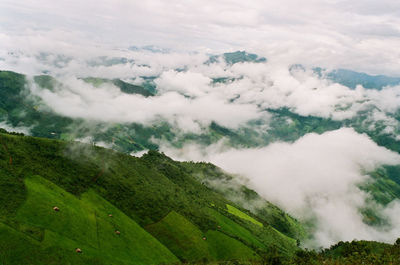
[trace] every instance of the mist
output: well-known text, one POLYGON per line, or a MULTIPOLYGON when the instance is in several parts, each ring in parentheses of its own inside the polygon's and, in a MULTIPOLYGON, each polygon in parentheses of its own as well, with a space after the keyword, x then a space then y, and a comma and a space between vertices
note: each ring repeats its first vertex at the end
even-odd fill
POLYGON ((400 213, 400 201, 396 200, 386 207, 374 205, 379 213, 389 221, 390 227, 373 227, 364 223, 360 210, 368 206, 371 202, 370 194, 360 189, 360 185, 372 180, 367 173, 382 165, 395 165, 400 163, 400 155, 379 146, 366 135, 356 133, 353 129, 343 128, 338 130, 319 134, 308 134, 293 143, 277 142, 263 148, 241 149, 230 148, 221 143, 206 147, 193 144, 188 144, 179 150, 166 144, 160 149, 173 158, 182 160, 207 161, 215 164, 228 172, 238 174, 248 179, 247 184, 264 198, 276 204, 295 217, 304 222, 316 220, 312 239, 304 244, 309 247, 328 246, 342 240, 362 239, 382 241, 392 243, 399 236, 400 228, 397 218, 400 213))
MULTIPOLYGON (((45 105, 53 111, 64 116, 102 122, 139 123, 148 126, 164 120, 183 133, 189 132, 199 134, 205 131, 212 122, 231 129, 236 130, 255 120, 268 121, 270 115, 267 110, 286 108, 302 116, 312 116, 341 121, 354 118, 361 112, 368 113, 368 121, 372 124, 384 124, 387 132, 395 137, 399 122, 392 117, 400 105, 400 86, 385 87, 381 90, 366 89, 360 85, 353 89, 319 76, 310 69, 292 69, 291 65, 279 64, 269 61, 261 63, 243 62, 230 65, 222 59, 213 63, 206 63, 209 57, 205 54, 179 53, 162 53, 143 51, 126 51, 122 53, 128 61, 110 65, 98 63, 92 66, 89 62, 102 57, 89 57, 83 60, 73 57, 63 66, 54 66, 55 62, 44 62, 42 58, 30 58, 33 66, 37 65, 37 75, 45 70, 58 79, 58 85, 52 90, 39 87, 31 78, 27 89, 29 93, 41 99, 45 105), (140 86, 147 75, 154 79, 156 95, 152 97, 123 93, 114 84, 106 83, 97 87, 80 79, 91 76, 105 78, 118 78, 140 86), (227 79, 227 82, 213 82, 219 78, 227 79)), ((26 66, 23 53, 21 58, 7 59, 0 63, 0 67, 22 70, 26 66)), ((110 60, 116 57, 105 57, 110 60)))

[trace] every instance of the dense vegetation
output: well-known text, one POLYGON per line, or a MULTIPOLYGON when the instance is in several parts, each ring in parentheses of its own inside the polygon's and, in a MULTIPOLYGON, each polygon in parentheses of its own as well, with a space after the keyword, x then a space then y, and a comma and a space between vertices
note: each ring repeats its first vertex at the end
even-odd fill
MULTIPOLYGON (((59 264, 107 264, 112 260, 114 264, 148 264, 177 261, 250 259, 259 260, 269 247, 274 247, 282 257, 288 258, 297 250, 296 239, 285 235, 267 222, 271 214, 257 215, 226 199, 222 193, 212 190, 190 174, 191 164, 177 162, 153 150, 141 158, 134 157, 103 148, 84 144, 8 134, 4 130, 0 135, 0 220, 1 230, 0 245, 3 249, 0 254, 6 264, 19 264, 23 260, 28 260, 30 264, 50 264, 54 259, 59 264), (34 259, 30 260, 30 251, 35 252, 34 259), (76 248, 83 250, 77 258, 76 248), (9 246, 10 241, 17 242, 9 246), (182 246, 193 246, 188 249, 182 246), (18 254, 25 251, 24 255, 18 254)), ((298 223, 289 216, 285 216, 290 222, 298 223)), ((216 169, 210 165, 210 170, 216 169)))
MULTIPOLYGON (((0 261, 4 264, 143 264, 185 262, 195 264, 399 264, 400 252, 399 241, 393 245, 364 241, 340 242, 330 248, 317 252, 297 248, 295 239, 286 235, 305 233, 300 224, 267 201, 264 209, 257 212, 248 211, 221 195, 230 196, 228 191, 213 190, 201 183, 207 172, 214 178, 228 178, 229 176, 211 164, 173 161, 164 155, 156 152, 150 152, 142 158, 138 158, 90 145, 29 137, 18 134, 8 134, 3 130, 0 136, 1 147, 0 152, 0 261), (274 220, 274 224, 282 223, 284 228, 279 232, 268 220, 274 220), (75 248, 80 248, 83 253, 77 253, 75 248), (55 211, 52 207, 58 207, 60 211, 55 211)), ((244 187, 229 191, 233 194, 243 193, 250 197, 258 198, 257 193, 244 187)))
MULTIPOLYGON (((279 265, 290 265, 294 264, 299 265, 320 265, 324 264, 333 265, 361 265, 365 264, 382 265, 396 265, 400 264, 400 238, 393 245, 370 241, 364 241, 340 242, 334 245, 329 248, 318 251, 312 250, 299 250, 290 258, 281 257, 274 249, 272 249, 258 261, 241 261, 237 260, 220 262, 211 262, 206 264, 223 265, 279 265)), ((203 262, 192 262, 193 265, 204 264, 203 262)))

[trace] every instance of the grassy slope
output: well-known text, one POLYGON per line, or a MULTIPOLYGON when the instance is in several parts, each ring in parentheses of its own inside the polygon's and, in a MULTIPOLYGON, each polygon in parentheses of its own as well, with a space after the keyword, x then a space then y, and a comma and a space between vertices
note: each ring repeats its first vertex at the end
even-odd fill
POLYGON ((240 223, 240 219, 235 219, 235 222, 231 219, 212 209, 210 209, 210 214, 216 218, 218 223, 221 227, 219 230, 224 233, 238 239, 247 245, 254 248, 258 248, 263 249, 262 245, 263 246, 274 246, 278 248, 281 253, 286 256, 292 255, 297 249, 296 244, 296 240, 285 235, 280 232, 271 226, 267 225, 262 227, 248 222, 249 221, 241 222, 240 223))
MULTIPOLYGON (((147 229, 150 233, 159 239, 163 244, 167 246, 182 260, 223 260, 240 259, 245 260, 258 258, 254 251, 239 241, 231 237, 226 235, 220 231, 210 230, 204 233, 182 216, 175 212, 171 212, 158 223, 148 226, 147 229)), ((248 232, 247 236, 255 241, 257 240, 248 232)), ((232 228, 243 229, 237 225, 232 228)))
MULTIPOLYGON (((188 227, 195 227, 198 235, 203 235, 221 225, 221 230, 233 245, 256 249, 266 249, 269 245, 280 244, 283 252, 290 252, 293 247, 293 239, 275 235, 279 231, 269 228, 262 228, 247 221, 228 213, 225 204, 235 205, 220 194, 211 190, 187 173, 180 163, 156 152, 151 152, 140 159, 94 146, 38 138, 18 136, 0 133, 0 221, 42 243, 40 248, 52 247, 73 249, 77 247, 84 249, 84 255, 99 258, 104 260, 118 257, 117 261, 136 260, 129 252, 136 253, 138 262, 150 264, 144 257, 162 250, 158 247, 152 251, 150 238, 145 245, 149 251, 140 256, 140 247, 134 242, 146 242, 138 236, 138 228, 156 223, 173 210, 184 217, 188 227), (56 213, 50 209, 56 204, 62 210, 56 213), (121 231, 121 236, 115 236, 114 229, 121 231), (113 219, 106 216, 110 211, 114 214, 113 219), (99 249, 105 250, 98 254, 99 249), (212 204, 214 210, 209 209, 212 204)), ((227 257, 230 255, 206 251, 201 243, 196 242, 195 254, 187 254, 188 259, 227 257)), ((176 220, 169 223, 171 231, 183 229, 176 220)), ((167 245, 178 257, 181 244, 178 249, 167 245)), ((164 253, 164 259, 173 259, 164 253)), ((238 257, 234 254, 230 259, 238 257)), ((161 259, 163 255, 157 254, 161 259)))
POLYGON ((251 217, 245 213, 244 213, 236 208, 228 204, 227 205, 228 212, 234 215, 238 216, 238 217, 251 222, 262 227, 263 225, 263 224, 256 220, 252 217, 251 217))
MULTIPOLYGON (((60 253, 74 253, 75 248, 80 247, 83 251, 82 256, 91 260, 98 260, 105 264, 109 263, 118 264, 157 264, 163 262, 177 262, 177 258, 163 245, 132 220, 91 190, 83 194, 80 199, 66 192, 50 182, 38 176, 26 178, 25 182, 28 190, 28 195, 27 199, 9 222, 14 222, 18 224, 18 228, 30 227, 22 230, 28 238, 36 239, 40 249, 60 248, 60 253), (57 213, 52 209, 56 204, 61 210, 57 213), (121 234, 117 235, 114 230, 120 230, 121 234), (113 217, 109 217, 108 213, 112 213, 113 217)), ((17 248, 23 248, 27 243, 21 243, 17 248)), ((67 259, 64 264, 70 261, 67 259)))
POLYGON ((174 253, 178 257, 182 260, 199 260, 205 257, 211 261, 212 257, 209 251, 207 242, 203 240, 204 233, 197 227, 181 215, 173 211, 157 223, 147 226, 146 229, 148 231, 157 238, 174 253))
POLYGON ((254 250, 251 249, 239 241, 232 238, 224 234, 219 231, 209 230, 205 234, 209 247, 211 253, 216 260, 229 260, 233 259, 244 260, 250 260, 254 259, 255 260, 259 258, 254 250))
POLYGON ((227 234, 232 235, 239 238, 247 243, 247 244, 252 245, 256 247, 262 248, 264 246, 250 231, 243 227, 238 224, 229 218, 216 211, 212 209, 209 209, 210 214, 217 220, 217 223, 220 228, 219 230, 226 233, 227 234))
POLYGON ((0 264, 35 264, 39 265, 46 264, 68 264, 87 265, 102 264, 99 259, 87 257, 86 254, 82 255, 77 255, 74 250, 65 251, 65 250, 55 246, 46 248, 42 247, 40 243, 17 230, 0 222, 0 264))

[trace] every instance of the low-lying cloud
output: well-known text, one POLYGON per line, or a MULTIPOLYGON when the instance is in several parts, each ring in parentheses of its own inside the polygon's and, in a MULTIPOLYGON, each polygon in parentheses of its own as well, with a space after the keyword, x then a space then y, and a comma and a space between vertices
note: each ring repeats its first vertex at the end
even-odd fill
POLYGON ((2 128, 9 132, 13 132, 26 134, 29 135, 30 133, 30 128, 26 127, 17 126, 13 126, 5 121, 1 121, 0 124, 0 128, 2 128))
MULTIPOLYGON (((394 135, 399 123, 394 117, 400 105, 400 86, 386 87, 381 90, 365 89, 360 85, 352 89, 319 76, 311 70, 298 69, 292 70, 288 65, 274 64, 273 62, 259 63, 246 62, 229 65, 222 60, 215 63, 205 64, 207 56, 198 54, 163 54, 135 51, 123 53, 129 57, 114 65, 87 65, 88 60, 77 63, 73 59, 63 67, 50 66, 51 71, 63 85, 53 91, 39 88, 31 82, 30 91, 41 98, 54 111, 65 116, 95 120, 105 122, 139 123, 148 125, 163 119, 184 132, 192 132, 199 133, 211 123, 215 122, 227 128, 236 129, 255 119, 268 120, 267 109, 275 109, 286 108, 302 116, 316 116, 340 121, 354 118, 361 112, 369 112, 369 123, 381 122, 388 128, 386 132, 394 135), (147 98, 137 95, 124 94, 115 86, 108 84, 97 87, 78 79, 89 75, 118 78, 140 85, 146 77, 152 76, 157 92, 156 96, 147 98), (174 56, 178 58, 176 63, 168 63, 174 56), (213 82, 218 79, 225 79, 225 82, 213 82), (158 58, 156 64, 152 59, 158 58)), ((8 64, 7 60, 2 64, 8 64)))
POLYGON ((327 246, 340 240, 366 239, 393 242, 400 234, 400 226, 397 220, 400 210, 399 202, 395 201, 385 209, 381 206, 376 206, 378 212, 388 219, 391 226, 384 229, 370 226, 364 223, 359 210, 369 205, 370 195, 359 188, 359 185, 372 179, 363 172, 371 171, 382 165, 391 165, 400 164, 400 155, 379 146, 365 135, 356 133, 353 129, 343 128, 338 130, 324 133, 320 135, 312 133, 308 134, 291 144, 277 142, 263 148, 245 149, 235 149, 227 147, 222 143, 206 147, 188 144, 181 149, 172 148, 166 144, 161 148, 166 154, 178 159, 201 161, 209 161, 230 172, 242 175, 249 179, 249 185, 263 197, 278 205, 301 220, 306 221, 317 218, 314 234, 314 240, 307 243, 312 246, 327 246))
MULTIPOLYGON (((229 128, 237 128, 242 124, 250 120, 256 119, 261 116, 255 105, 243 103, 230 103, 229 101, 214 94, 205 94, 195 98, 188 98, 181 94, 174 91, 169 91, 153 97, 144 97, 140 95, 131 95, 121 92, 120 89, 111 84, 107 84, 97 87, 76 78, 63 79, 64 86, 56 87, 54 91, 41 88, 32 83, 31 91, 34 95, 38 96, 55 112, 69 117, 108 122, 130 123, 134 122, 148 125, 161 120, 166 120, 183 131, 198 132, 203 128, 209 126, 212 121, 229 128)), ((179 86, 183 85, 178 78, 175 83, 179 86)), ((188 83, 184 78, 183 83, 188 83)), ((190 83, 187 87, 191 87, 190 83)))

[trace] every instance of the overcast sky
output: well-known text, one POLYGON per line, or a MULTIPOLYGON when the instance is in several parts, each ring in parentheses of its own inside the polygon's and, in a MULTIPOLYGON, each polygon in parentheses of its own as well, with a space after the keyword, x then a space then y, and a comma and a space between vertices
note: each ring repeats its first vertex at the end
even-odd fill
POLYGON ((59 45, 60 50, 71 45, 81 46, 122 47, 133 45, 154 45, 181 50, 209 51, 210 52, 243 49, 256 52, 278 62, 311 64, 329 67, 343 67, 373 73, 382 73, 400 76, 400 68, 398 64, 400 54, 400 1, 392 0, 273 0, 269 1, 253 0, 244 1, 234 0, 172 0, 168 1, 154 0, 98 0, 94 1, 56 0, 0 0, 0 41, 12 43, 14 47, 27 46, 38 39, 46 45, 59 45))

